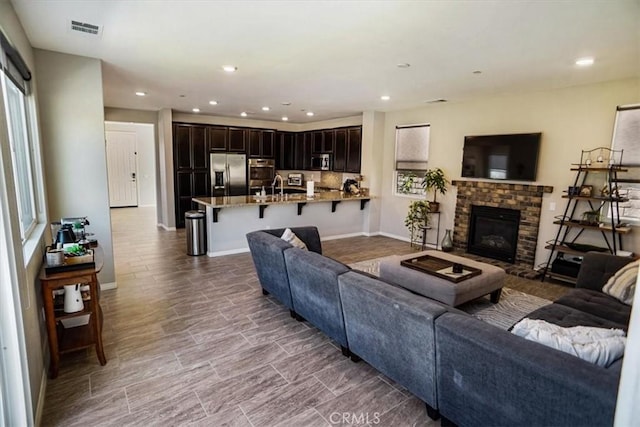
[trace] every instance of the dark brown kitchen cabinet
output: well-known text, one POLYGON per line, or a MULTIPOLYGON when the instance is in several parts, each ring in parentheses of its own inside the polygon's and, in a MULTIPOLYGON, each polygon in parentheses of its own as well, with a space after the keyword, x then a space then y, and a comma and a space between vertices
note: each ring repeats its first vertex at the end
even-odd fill
POLYGON ((226 151, 237 153, 245 153, 247 146, 247 129, 228 127, 228 150, 226 151))
POLYGON ((346 167, 347 147, 347 129, 336 129, 335 132, 334 150, 333 165, 333 170, 337 172, 344 172, 346 167))
POLYGON ((210 195, 209 174, 209 156, 210 140, 207 136, 207 126, 175 123, 173 127, 174 145, 174 178, 176 227, 184 227, 184 215, 186 211, 197 208, 191 201, 192 197, 206 196, 210 195))
POLYGON ((334 153, 333 162, 333 171, 340 172, 360 173, 361 163, 361 126, 356 127, 340 128, 335 129, 334 153))
POLYGON ((323 137, 322 152, 325 153, 333 153, 334 151, 335 137, 335 129, 329 129, 327 130, 323 130, 323 137))
POLYGON ((295 134, 290 132, 275 132, 275 155, 276 169, 283 170, 291 170, 296 169, 296 155, 295 134))
POLYGON ((360 173, 361 167, 362 136, 362 127, 353 127, 347 129, 347 140, 346 161, 345 172, 360 173))
POLYGON ((299 132, 295 134, 295 160, 294 165, 296 170, 311 170, 311 160, 313 148, 312 146, 313 144, 311 132, 299 132))
POLYGON ((311 138, 311 142, 313 153, 325 153, 324 138, 324 132, 320 130, 321 131, 314 131, 310 132, 311 138))
POLYGON ((273 131, 256 129, 248 129, 249 139, 249 156, 256 158, 273 158, 274 156, 275 132, 273 131))
POLYGON ((227 127, 216 127, 209 127, 207 130, 207 136, 209 148, 210 151, 223 152, 227 152, 229 144, 228 138, 229 132, 227 127))

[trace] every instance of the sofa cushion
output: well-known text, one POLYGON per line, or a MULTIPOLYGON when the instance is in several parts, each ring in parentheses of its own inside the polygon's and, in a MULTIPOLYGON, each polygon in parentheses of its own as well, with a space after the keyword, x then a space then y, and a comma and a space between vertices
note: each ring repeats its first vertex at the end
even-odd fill
POLYGON ((623 356, 626 342, 625 333, 620 329, 614 329, 580 326, 565 328, 539 319, 535 320, 525 318, 513 326, 512 333, 527 339, 567 353, 603 367, 607 367, 623 356))
POLYGON ((530 319, 541 319, 563 327, 581 326, 589 326, 607 328, 615 328, 627 330, 627 325, 622 324, 593 315, 579 310, 572 307, 557 303, 553 303, 542 307, 528 314, 526 317, 530 319))
POLYGON ((622 267, 633 260, 632 258, 594 252, 589 252, 585 255, 581 264, 576 283, 576 288, 586 288, 601 291, 603 286, 611 276, 622 267))
MULTIPOLYGON (((564 296, 555 301, 555 303, 573 308, 580 311, 612 322, 618 325, 624 326, 623 330, 627 330, 631 311, 631 307, 622 303, 616 299, 601 292, 588 289, 574 289, 564 296)), ((561 325, 564 326, 576 326, 574 325, 561 325)), ((599 326, 597 325, 584 325, 587 326, 599 326)))
POLYGON ((308 250, 306 245, 290 228, 286 228, 281 237, 281 239, 295 247, 305 250, 308 250))
POLYGON ((631 305, 633 301, 638 274, 638 269, 640 266, 640 259, 624 266, 611 277, 603 287, 603 293, 607 294, 628 305, 631 305))

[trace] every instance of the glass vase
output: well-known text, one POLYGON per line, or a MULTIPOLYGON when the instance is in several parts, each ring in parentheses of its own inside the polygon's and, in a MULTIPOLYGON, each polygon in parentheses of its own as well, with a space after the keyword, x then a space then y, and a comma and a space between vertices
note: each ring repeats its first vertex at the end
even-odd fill
POLYGON ((451 252, 453 249, 452 231, 451 229, 447 229, 445 233, 445 235, 441 243, 441 250, 444 252, 451 252))

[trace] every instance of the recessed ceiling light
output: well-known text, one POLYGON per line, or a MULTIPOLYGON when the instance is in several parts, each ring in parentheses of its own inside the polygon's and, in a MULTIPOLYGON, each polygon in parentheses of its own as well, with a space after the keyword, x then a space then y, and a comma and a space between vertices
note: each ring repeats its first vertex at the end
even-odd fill
POLYGON ((310 116, 314 116, 314 113, 310 111, 309 111, 305 113, 307 114, 305 115, 310 116))
POLYGON ((192 111, 196 113, 200 112, 200 109, 198 108, 193 108, 192 111))
POLYGON ((408 63, 398 63, 396 66, 399 68, 409 68, 410 66, 410 64, 408 63))
POLYGON ((222 67, 225 72, 232 73, 236 71, 237 71, 237 67, 232 65, 225 65, 222 67))
POLYGON ((263 106, 262 109, 264 111, 268 111, 271 109, 267 106, 263 106))
POLYGON ((214 100, 212 100, 208 102, 210 103, 208 104, 213 105, 218 105, 218 102, 214 100))
POLYGON ((386 101, 390 100, 390 96, 386 95, 384 95, 380 97, 381 100, 386 101))
POLYGON ((584 57, 586 58, 581 58, 577 60, 576 60, 575 64, 582 67, 587 66, 593 65, 594 61, 594 59, 590 57, 584 57))
POLYGON ((287 116, 283 116, 282 119, 282 121, 288 121, 288 117, 287 116))
POLYGON ((136 94, 136 95, 141 97, 146 96, 146 92, 138 91, 134 93, 136 94))
POLYGON ((240 115, 243 117, 247 117, 247 113, 246 112, 242 112, 240 115))

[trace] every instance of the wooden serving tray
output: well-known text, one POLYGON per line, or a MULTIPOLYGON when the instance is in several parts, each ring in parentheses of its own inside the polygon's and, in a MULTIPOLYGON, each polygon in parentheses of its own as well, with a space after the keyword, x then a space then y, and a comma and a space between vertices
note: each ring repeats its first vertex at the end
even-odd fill
POLYGON ((401 261, 400 265, 409 268, 431 275, 450 281, 454 283, 458 283, 462 281, 481 274, 482 270, 462 264, 429 255, 423 255, 425 256, 416 257, 401 261), (459 264, 463 266, 463 273, 453 273, 452 270, 454 264, 459 264))

